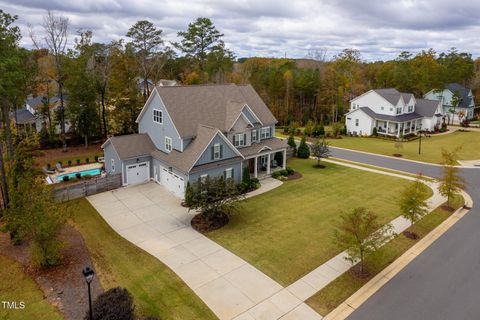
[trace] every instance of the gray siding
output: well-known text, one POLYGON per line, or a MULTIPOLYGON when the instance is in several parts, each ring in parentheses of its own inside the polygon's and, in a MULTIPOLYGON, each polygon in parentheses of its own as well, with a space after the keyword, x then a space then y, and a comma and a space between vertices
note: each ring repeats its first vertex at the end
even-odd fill
POLYGON ((242 112, 247 118, 251 123, 255 125, 255 124, 259 122, 258 121, 250 112, 247 108, 244 108, 242 111, 242 112))
POLYGON ((113 147, 112 143, 108 142, 105 146, 104 149, 105 169, 107 174, 121 174, 122 172, 122 163, 113 147), (112 169, 112 159, 113 159, 115 167, 115 168, 114 172, 112 169))
POLYGON ((224 140, 224 139, 217 134, 212 141, 205 150, 198 160, 195 165, 200 165, 216 161, 223 160, 238 156, 235 152, 224 140), (222 156, 221 158, 216 160, 212 160, 211 155, 213 145, 217 143, 219 143, 222 147, 222 156))
POLYGON ((240 160, 239 159, 238 163, 231 164, 206 170, 199 172, 193 173, 189 175, 189 180, 191 184, 197 182, 200 177, 200 176, 204 174, 208 174, 211 177, 219 177, 224 175, 225 170, 229 168, 233 168, 233 172, 234 182, 238 184, 239 183, 241 182, 242 170, 242 161, 240 160))
MULTIPOLYGON (((145 157, 141 157, 123 160, 123 172, 127 173, 126 172, 126 168, 127 166, 132 164, 145 162, 148 161, 150 162, 150 179, 153 175, 153 170, 152 161, 152 157, 150 156, 143 156, 145 157), (138 158, 138 162, 137 160, 138 158)), ((126 175, 127 174, 123 175, 123 184, 126 184, 126 175)))
POLYGON ((147 106, 145 111, 139 122, 139 133, 148 133, 153 142, 158 149, 166 152, 165 147, 165 136, 172 138, 172 147, 179 151, 183 151, 181 148, 181 140, 177 132, 171 119, 168 115, 165 107, 157 93, 156 92, 147 106), (161 110, 163 115, 163 124, 160 124, 153 121, 153 110, 156 109, 161 110))
POLYGON ((251 144, 251 129, 247 126, 248 124, 243 117, 239 117, 238 119, 230 131, 228 132, 227 137, 229 141, 233 144, 234 144, 234 136, 237 134, 241 133, 245 133, 246 135, 246 139, 245 146, 250 146, 251 144))

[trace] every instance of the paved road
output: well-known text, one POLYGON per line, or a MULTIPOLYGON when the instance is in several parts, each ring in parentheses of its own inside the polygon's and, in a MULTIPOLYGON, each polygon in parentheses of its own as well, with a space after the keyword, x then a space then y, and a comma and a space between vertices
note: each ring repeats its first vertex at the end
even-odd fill
MULTIPOLYGON (((462 174, 465 178, 467 183, 467 191, 471 196, 474 202, 474 207, 469 213, 450 229, 433 244, 347 318, 351 320, 400 320, 433 319, 437 320, 448 319, 457 319, 461 320, 480 319, 480 168, 476 169, 462 169, 462 174)), ((365 154, 356 152, 332 148, 332 156, 341 158, 413 173, 421 173, 438 178, 441 173, 441 167, 365 154)))

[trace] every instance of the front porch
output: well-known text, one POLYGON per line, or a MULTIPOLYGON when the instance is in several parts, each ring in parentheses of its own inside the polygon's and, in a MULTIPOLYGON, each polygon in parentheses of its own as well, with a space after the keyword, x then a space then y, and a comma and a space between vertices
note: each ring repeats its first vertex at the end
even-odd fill
POLYGON ((270 176, 273 171, 285 169, 286 167, 286 149, 279 150, 269 151, 263 152, 257 155, 250 156, 243 161, 243 167, 248 168, 250 173, 253 177, 261 179, 270 176))
POLYGON ((392 136, 398 137, 403 136, 410 134, 416 134, 422 130, 422 119, 417 119, 403 122, 390 121, 386 120, 375 120, 375 128, 377 129, 377 133, 381 135, 392 136))

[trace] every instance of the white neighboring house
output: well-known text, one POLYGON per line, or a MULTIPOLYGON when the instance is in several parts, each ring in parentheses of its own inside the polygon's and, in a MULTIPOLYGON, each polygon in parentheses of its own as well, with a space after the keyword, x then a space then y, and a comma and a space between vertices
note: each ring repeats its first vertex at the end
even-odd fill
POLYGON ((463 115, 466 119, 471 119, 475 117, 474 111, 475 107, 474 98, 473 94, 471 90, 457 83, 451 83, 446 85, 445 89, 434 89, 425 94, 424 97, 425 99, 434 100, 440 101, 443 106, 443 111, 447 118, 450 123, 451 119, 455 123, 460 123, 463 119, 459 117, 459 114, 463 115), (454 108, 452 104, 452 99, 455 93, 458 93, 459 99, 458 106, 454 108), (453 113, 449 111, 454 111, 453 113))
POLYGON ((429 131, 434 131, 436 126, 440 126, 444 113, 440 102, 432 100, 422 99, 416 99, 412 93, 402 93, 393 88, 387 88, 385 89, 373 89, 355 98, 350 101, 350 110, 346 115, 346 126, 348 134, 364 136, 372 135, 375 127, 378 134, 399 137, 402 135, 415 134, 420 130, 429 131))

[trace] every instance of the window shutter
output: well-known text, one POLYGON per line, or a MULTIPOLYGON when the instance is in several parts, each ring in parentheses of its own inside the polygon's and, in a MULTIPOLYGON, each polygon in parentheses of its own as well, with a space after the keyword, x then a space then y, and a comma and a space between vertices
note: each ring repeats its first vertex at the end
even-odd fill
POLYGON ((227 178, 226 177, 226 172, 228 171, 224 170, 223 177, 223 178, 225 182, 227 178))
POLYGON ((244 145, 246 145, 246 136, 247 136, 245 132, 244 134, 244 145))
POLYGON ((224 145, 220 144, 220 158, 223 158, 223 146, 224 145))
POLYGON ((233 138, 233 143, 235 147, 236 145, 236 135, 234 135, 233 138))
POLYGON ((214 160, 214 147, 212 144, 211 149, 211 160, 214 160))
POLYGON ((233 181, 234 179, 234 168, 231 169, 231 175, 233 181))

